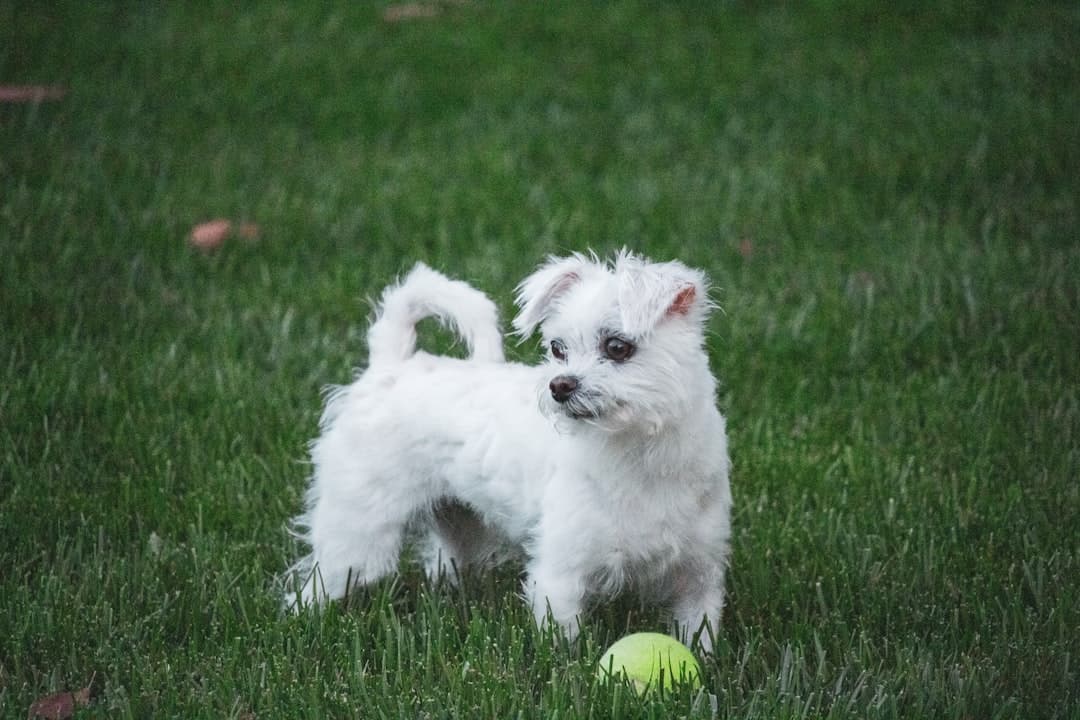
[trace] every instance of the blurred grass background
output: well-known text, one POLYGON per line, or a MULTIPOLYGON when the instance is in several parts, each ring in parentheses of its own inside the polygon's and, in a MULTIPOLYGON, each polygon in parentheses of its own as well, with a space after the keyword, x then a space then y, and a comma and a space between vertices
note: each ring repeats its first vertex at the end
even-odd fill
MULTIPOLYGON (((62 101, 0 105, 0 714, 22 718, 35 697, 101 680, 102 694, 85 717, 710 717, 708 697, 637 698, 593 682, 593 664, 608 643, 628 631, 657 629, 658 615, 630 600, 597 610, 576 647, 539 637, 517 600, 515 568, 471 580, 459 591, 429 587, 412 568, 352 603, 299 619, 280 616, 272 581, 296 552, 283 527, 299 506, 324 384, 344 382, 363 359, 368 297, 419 259, 487 290, 510 316, 512 287, 548 253, 626 247, 705 268, 717 289, 709 347, 732 437, 736 515, 730 603, 705 682, 721 717, 1077 717, 1080 557, 1080 239, 1077 234, 1080 155, 1080 7, 1073 2, 529 3, 422 3, 434 16, 388 21, 388 4, 0 3, 0 84, 59 84, 69 89, 62 101), (260 238, 203 254, 185 242, 192 225, 215 216, 259 224, 260 238)), ((516 359, 536 357, 530 343, 509 349, 516 359)))

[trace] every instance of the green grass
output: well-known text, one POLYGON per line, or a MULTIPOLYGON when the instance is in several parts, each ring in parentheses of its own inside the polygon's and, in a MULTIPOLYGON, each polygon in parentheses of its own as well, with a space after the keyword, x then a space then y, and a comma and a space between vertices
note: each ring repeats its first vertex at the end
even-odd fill
MULTIPOLYGON (((1080 718, 1080 504, 1080 11, 1074 3, 852 3, 449 3, 437 18, 386 24, 378 6, 0 2, 0 83, 62 83, 71 89, 64 101, 0 108, 0 716, 23 717, 34 698, 100 678, 104 692, 84 717, 710 717, 708 697, 636 698, 593 681, 593 666, 607 644, 628 631, 658 629, 660 614, 629 599, 597 610, 573 647, 539 634, 516 598, 516 568, 470 579, 460 591, 427 586, 413 566, 344 606, 297 618, 280 615, 273 580, 297 551, 284 528, 299 508, 324 384, 343 382, 364 357, 365 299, 419 259, 487 289, 509 316, 513 286, 548 252, 626 247, 706 268, 724 310, 712 320, 709 347, 732 437, 736 507, 729 609, 704 677, 722 718, 1080 718), (262 238, 205 256, 184 243, 192 224, 217 215, 260 223, 262 238)), ((519 359, 536 358, 530 343, 510 350, 519 359)))

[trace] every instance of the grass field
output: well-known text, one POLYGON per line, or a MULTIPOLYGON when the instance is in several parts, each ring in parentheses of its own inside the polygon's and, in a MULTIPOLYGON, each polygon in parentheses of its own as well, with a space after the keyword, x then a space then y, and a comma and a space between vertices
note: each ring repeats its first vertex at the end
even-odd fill
MULTIPOLYGON (((593 666, 607 644, 629 631, 660 629, 660 613, 629 598, 592 614, 576 646, 540 635, 516 597, 518 567, 470 579, 458 590, 429 586, 408 562, 400 578, 317 614, 283 617, 273 582, 297 551, 284 526, 299 509, 324 385, 346 381, 363 359, 368 297, 418 259, 484 287, 509 317, 513 286, 549 252, 626 247, 705 268, 716 286, 709 347, 731 433, 736 505, 729 606, 704 678, 720 718, 1080 718, 1080 7, 1075 3, 769 3, 445 3, 436 16, 387 22, 380 4, 0 3, 0 82, 66 85, 64 100, 0 106, 0 716, 23 717, 36 697, 97 682, 100 695, 79 717, 388 717, 711 717, 711 698, 687 692, 642 700, 594 681, 593 666), (260 238, 199 253, 185 239, 193 224, 215 216, 258 223, 260 238)), ((509 350, 519 360, 538 356, 530 342, 509 350)))

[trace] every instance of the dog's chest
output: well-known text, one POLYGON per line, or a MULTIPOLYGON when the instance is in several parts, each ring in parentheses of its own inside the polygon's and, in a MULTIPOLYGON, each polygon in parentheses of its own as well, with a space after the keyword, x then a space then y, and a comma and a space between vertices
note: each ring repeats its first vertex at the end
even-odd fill
POLYGON ((640 580, 650 581, 666 575, 671 567, 681 564, 692 549, 685 499, 664 493, 644 492, 605 498, 606 508, 603 537, 597 538, 597 547, 603 549, 599 555, 610 571, 640 580))

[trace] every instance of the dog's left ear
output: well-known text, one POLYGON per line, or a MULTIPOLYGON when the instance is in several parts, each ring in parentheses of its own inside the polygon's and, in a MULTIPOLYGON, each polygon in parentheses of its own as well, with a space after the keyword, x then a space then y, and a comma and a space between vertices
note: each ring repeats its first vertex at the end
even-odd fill
POLYGON ((632 336, 644 336, 663 322, 678 321, 700 324, 704 321, 711 306, 708 296, 708 285, 704 273, 676 261, 661 263, 649 263, 629 254, 618 258, 615 269, 618 282, 618 298, 623 330, 632 336))

